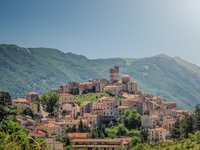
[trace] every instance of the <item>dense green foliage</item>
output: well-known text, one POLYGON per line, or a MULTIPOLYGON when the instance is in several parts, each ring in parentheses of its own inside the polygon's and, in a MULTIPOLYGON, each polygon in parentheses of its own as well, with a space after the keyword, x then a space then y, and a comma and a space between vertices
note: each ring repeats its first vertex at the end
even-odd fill
POLYGON ((60 97, 58 93, 56 92, 45 92, 47 93, 43 93, 41 97, 41 103, 44 107, 46 110, 46 111, 52 115, 55 109, 59 107, 59 99, 60 97))
POLYGON ((193 134, 189 134, 189 138, 180 140, 170 141, 166 142, 162 141, 152 142, 145 143, 141 143, 141 140, 140 142, 138 138, 137 142, 134 138, 134 140, 132 140, 132 144, 135 145, 134 143, 136 142, 137 144, 130 150, 199 150, 200 148, 200 131, 198 131, 193 134))
POLYGON ((34 113, 33 110, 27 107, 28 108, 23 109, 21 113, 23 115, 27 115, 32 117, 33 118, 34 117, 34 113))
POLYGON ((99 98, 106 97, 114 97, 119 100, 120 100, 120 101, 124 99, 125 98, 121 98, 117 96, 113 96, 108 94, 105 92, 99 92, 97 93, 91 93, 76 95, 74 96, 75 102, 76 103, 79 105, 84 102, 87 101, 94 101, 99 98))
POLYGON ((126 110, 124 113, 122 117, 122 121, 123 121, 126 128, 130 130, 131 129, 135 129, 140 127, 141 125, 141 115, 136 111, 138 110, 133 109, 131 110, 126 110))
POLYGON ((160 55, 152 57, 140 59, 131 58, 127 59, 116 58, 106 59, 100 59, 90 60, 83 56, 77 55, 70 53, 64 53, 58 50, 46 48, 22 48, 15 45, 8 45, 2 44, 0 47, 0 69, 2 73, 0 75, 1 81, 0 90, 5 90, 12 93, 12 97, 24 97, 28 92, 33 91, 39 92, 40 94, 52 88, 57 88, 62 84, 71 81, 86 81, 91 78, 105 78, 109 79, 109 69, 117 64, 120 68, 120 77, 123 74, 129 74, 138 84, 138 89, 139 89, 146 93, 150 93, 164 98, 168 101, 175 101, 181 109, 186 109, 193 111, 196 103, 200 103, 200 68, 179 58, 172 58, 165 55, 160 55))
POLYGON ((102 139, 108 136, 105 129, 105 125, 101 123, 99 124, 98 125, 98 126, 92 129, 90 133, 91 138, 102 138, 102 139))
POLYGON ((83 56, 70 53, 64 53, 60 51, 55 49, 43 48, 25 48, 19 47, 15 45, 10 45, 2 44, 0 47, 0 68, 1 72, 0 77, 1 81, 0 90, 5 90, 10 92, 8 93, 12 93, 11 97, 23 97, 27 93, 31 91, 35 91, 41 94, 42 93, 49 90, 51 88, 56 88, 62 84, 72 81, 84 81, 89 79, 92 77, 99 78, 105 75, 92 61, 83 56))
POLYGON ((87 101, 94 101, 98 98, 105 97, 103 96, 107 97, 110 95, 104 92, 100 92, 98 93, 90 93, 78 95, 75 95, 74 100, 75 98, 75 104, 76 102, 79 106, 82 102, 87 101))
POLYGON ((116 136, 114 135, 121 136, 127 135, 131 136, 135 135, 139 136, 140 132, 141 131, 135 129, 139 129, 141 125, 141 115, 135 109, 129 110, 130 109, 126 110, 125 111, 121 118, 117 118, 116 120, 110 121, 108 125, 107 124, 106 132, 107 132, 109 137, 113 138, 116 136))
POLYGON ((90 128, 85 124, 82 122, 82 119, 79 121, 78 128, 77 130, 75 126, 71 127, 73 128, 69 127, 67 128, 66 133, 77 132, 90 132, 90 128))
POLYGON ((29 149, 42 150, 46 150, 46 144, 44 139, 41 139, 33 137, 28 137, 26 132, 25 128, 21 126, 16 122, 14 122, 10 120, 4 120, 0 122, 0 149, 11 150, 25 150, 29 149))
POLYGON ((184 138, 188 138, 189 136, 189 134, 193 134, 195 132, 200 130, 199 125, 200 120, 199 116, 200 112, 200 106, 198 103, 195 108, 195 109, 194 113, 189 115, 185 115, 184 118, 181 119, 177 118, 176 122, 175 122, 170 131, 171 138, 179 139, 184 138))
POLYGON ((7 92, 1 91, 0 94, 0 105, 6 106, 11 105, 12 102, 11 101, 12 99, 9 93, 7 92))
MULTIPOLYGON (((46 150, 46 143, 44 139, 37 138, 33 137, 28 137, 27 133, 28 131, 17 122, 15 122, 16 118, 12 115, 11 117, 12 111, 13 110, 8 109, 7 110, 5 106, 0 105, 0 112, 1 116, 0 125, 0 149, 4 150, 25 150, 29 149, 42 150, 46 150)), ((14 109, 16 109, 15 107, 14 109)))

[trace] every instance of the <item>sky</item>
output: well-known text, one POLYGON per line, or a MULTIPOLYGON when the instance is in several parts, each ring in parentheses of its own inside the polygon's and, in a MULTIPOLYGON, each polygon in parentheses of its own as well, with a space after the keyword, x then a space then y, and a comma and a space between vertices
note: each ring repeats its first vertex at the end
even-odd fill
POLYGON ((83 55, 90 59, 103 58, 138 58, 149 57, 160 54, 165 54, 172 57, 179 57, 200 66, 200 0, 169 0, 165 1, 157 0, 58 0, 36 0, 32 1, 26 0, 0 0, 0 44, 15 44, 22 47, 31 48, 42 47, 58 49, 64 52, 71 52, 79 55, 83 55))

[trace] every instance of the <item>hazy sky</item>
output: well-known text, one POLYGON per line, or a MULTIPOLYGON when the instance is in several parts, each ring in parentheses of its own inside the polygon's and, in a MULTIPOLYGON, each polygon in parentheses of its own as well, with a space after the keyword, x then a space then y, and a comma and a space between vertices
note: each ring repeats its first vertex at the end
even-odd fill
POLYGON ((200 0, 124 0, 0 0, 0 44, 15 44, 24 47, 42 47, 55 48, 65 52, 71 52, 77 54, 83 55, 91 59, 98 58, 109 58, 113 57, 134 58, 148 57, 163 53, 173 57, 178 56, 190 62, 200 66, 200 0))

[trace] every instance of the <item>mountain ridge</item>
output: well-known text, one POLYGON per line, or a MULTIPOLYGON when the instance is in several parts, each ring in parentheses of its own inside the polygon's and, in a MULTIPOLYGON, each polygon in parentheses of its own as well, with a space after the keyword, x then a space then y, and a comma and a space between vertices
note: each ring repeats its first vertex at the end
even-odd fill
POLYGON ((89 59, 82 55, 77 55, 70 52, 66 53, 56 49, 46 48, 25 48, 14 45, 0 44, 0 67, 1 71, 0 78, 1 79, 0 90, 8 91, 14 97, 20 97, 25 96, 27 92, 34 91, 42 93, 52 88, 55 88, 62 84, 72 81, 86 81, 92 78, 105 78, 109 79, 109 68, 118 65, 120 68, 120 77, 124 74, 129 74, 138 84, 138 88, 144 92, 165 98, 168 101, 175 101, 181 109, 185 109, 192 110, 196 103, 200 103, 200 95, 198 91, 200 91, 200 68, 197 66, 177 57, 170 57, 164 54, 160 54, 155 56, 142 58, 123 58, 89 59))

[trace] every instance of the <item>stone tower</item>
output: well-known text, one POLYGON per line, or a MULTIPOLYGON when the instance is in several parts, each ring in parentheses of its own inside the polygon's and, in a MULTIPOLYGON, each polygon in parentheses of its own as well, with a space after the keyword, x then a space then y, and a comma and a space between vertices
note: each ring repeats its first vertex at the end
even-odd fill
POLYGON ((110 69, 110 83, 111 83, 116 80, 119 80, 119 67, 118 66, 114 66, 114 67, 110 69))

